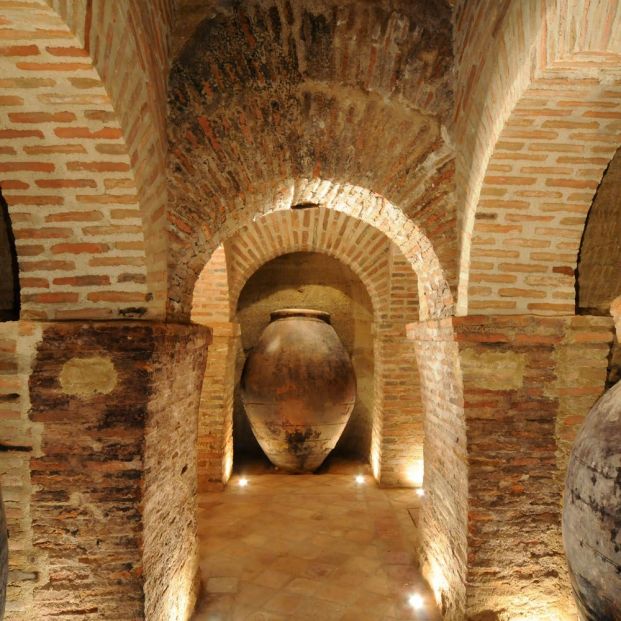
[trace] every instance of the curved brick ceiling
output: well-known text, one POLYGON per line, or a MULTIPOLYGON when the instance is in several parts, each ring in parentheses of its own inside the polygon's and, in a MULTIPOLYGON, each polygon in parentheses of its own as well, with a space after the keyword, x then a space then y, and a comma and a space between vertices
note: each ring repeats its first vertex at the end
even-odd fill
POLYGON ((455 11, 456 84, 455 139, 458 147, 458 208, 461 224, 461 249, 458 312, 573 314, 575 301, 574 272, 585 219, 602 174, 621 141, 621 3, 617 0, 603 2, 544 0, 493 3, 492 12, 485 3, 458 0, 455 11))
MULTIPOLYGON (((366 223, 343 212, 323 207, 314 209, 302 210, 281 210, 268 214, 241 228, 235 235, 225 242, 229 279, 231 312, 235 312, 239 295, 247 281, 262 265, 283 254, 298 252, 319 252, 335 258, 349 267, 360 279, 372 299, 376 321, 386 321, 390 294, 390 283, 387 277, 391 262, 405 262, 404 257, 382 232, 366 223)), ((410 270, 408 290, 416 291, 416 275, 410 270)), ((415 295, 410 304, 416 307, 417 300, 415 295)), ((400 277, 405 281, 406 275, 400 277)))
POLYGON ((275 203, 311 179, 332 186, 331 205, 376 225, 397 243, 418 271, 427 271, 430 313, 442 314, 451 303, 445 280, 454 281, 451 262, 455 251, 453 188, 453 154, 443 127, 451 106, 450 65, 450 11, 440 3, 384 2, 379 3, 255 2, 243 4, 243 9, 222 9, 201 23, 176 60, 170 76, 170 194, 171 246, 170 313, 181 317, 188 314, 193 284, 214 247, 255 214, 275 209, 275 203), (359 188, 358 196, 367 200, 356 206, 347 203, 352 187, 359 188))
POLYGON ((0 152, 0 185, 10 208, 19 257, 22 315, 24 319, 106 318, 126 314, 163 315, 166 286, 166 240, 163 234, 165 195, 165 80, 168 50, 166 33, 173 15, 170 0, 147 3, 72 0, 23 0, 3 7, 0 71, 2 78, 0 152), (150 41, 148 55, 140 41, 150 41))

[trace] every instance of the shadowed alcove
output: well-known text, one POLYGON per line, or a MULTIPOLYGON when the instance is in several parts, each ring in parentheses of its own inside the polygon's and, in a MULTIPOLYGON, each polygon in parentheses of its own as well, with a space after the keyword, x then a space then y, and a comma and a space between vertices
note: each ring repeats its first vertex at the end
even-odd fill
POLYGON ((8 321, 18 319, 20 302, 19 295, 19 278, 17 256, 13 232, 7 204, 0 191, 0 321, 8 321))

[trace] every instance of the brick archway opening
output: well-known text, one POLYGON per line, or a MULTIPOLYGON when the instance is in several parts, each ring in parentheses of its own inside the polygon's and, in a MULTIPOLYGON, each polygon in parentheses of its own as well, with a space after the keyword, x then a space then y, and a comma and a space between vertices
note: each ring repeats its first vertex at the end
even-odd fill
POLYGON ((256 272, 271 261, 289 253, 319 253, 345 265, 362 284, 370 299, 373 348, 373 397, 370 459, 376 479, 384 486, 409 486, 422 484, 423 468, 423 411, 414 346, 407 339, 405 326, 419 318, 418 281, 409 261, 397 246, 379 230, 345 213, 321 206, 306 210, 279 210, 262 216, 242 227, 217 248, 199 276, 193 294, 192 321, 210 326, 214 332, 203 390, 199 420, 199 484, 201 488, 220 487, 228 480, 233 462, 233 419, 236 358, 242 337, 236 313, 242 290, 256 272))
POLYGON ((234 380, 234 413, 233 418, 235 467, 239 469, 244 463, 262 459, 263 453, 254 437, 241 399, 240 382, 244 362, 269 322, 271 312, 283 307, 301 307, 330 312, 332 325, 352 360, 357 380, 356 402, 348 424, 329 458, 353 460, 367 463, 371 461, 373 439, 377 444, 379 405, 375 397, 375 363, 377 356, 374 335, 374 308, 366 286, 346 264, 323 253, 296 252, 281 255, 264 263, 248 278, 236 299, 235 318, 241 333, 236 354, 234 380))

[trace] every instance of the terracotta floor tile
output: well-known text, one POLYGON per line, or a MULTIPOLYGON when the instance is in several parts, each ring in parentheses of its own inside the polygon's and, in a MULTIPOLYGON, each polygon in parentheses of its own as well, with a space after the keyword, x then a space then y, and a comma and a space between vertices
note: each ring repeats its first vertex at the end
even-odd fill
POLYGON ((299 595, 285 591, 280 591, 264 604, 264 606, 268 611, 272 611, 277 613, 291 616, 300 606, 301 600, 299 595))
POLYGON ((417 566, 417 544, 419 537, 413 518, 417 519, 420 500, 412 490, 380 490, 367 475, 365 485, 359 486, 354 482, 355 472, 368 472, 356 464, 340 464, 337 468, 318 475, 288 475, 266 471, 262 474, 248 473, 249 485, 244 488, 238 486, 234 476, 225 491, 204 493, 199 500, 199 518, 200 566, 204 592, 192 621, 395 621, 400 619, 437 621, 439 617, 417 566), (427 613, 414 613, 407 604, 408 597, 414 590, 427 596, 427 613))
POLYGON ((290 582, 294 577, 290 574, 273 569, 266 569, 254 578, 252 582, 257 585, 279 589, 282 588, 290 582))
POLYGON ((238 589, 238 577, 233 577, 225 576, 223 577, 211 577, 207 580, 206 589, 208 593, 236 593, 238 589))
POLYGON ((285 586, 286 591, 298 594, 298 595, 303 596, 314 595, 322 586, 322 582, 305 578, 295 578, 285 586))

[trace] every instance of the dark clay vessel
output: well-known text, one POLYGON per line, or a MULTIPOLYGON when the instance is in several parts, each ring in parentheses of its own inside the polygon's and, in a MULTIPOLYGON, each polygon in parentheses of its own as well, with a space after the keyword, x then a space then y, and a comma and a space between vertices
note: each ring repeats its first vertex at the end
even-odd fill
POLYGON ((617 621, 621 619, 621 381, 602 397, 591 409, 573 447, 566 480, 563 517, 563 537, 575 597, 582 621, 617 621))
POLYGON ((6 601, 6 592, 8 580, 8 536, 6 520, 3 502, 1 492, 0 493, 0 620, 2 620, 4 616, 6 601))
POLYGON ((356 383, 353 368, 348 354, 331 325, 329 313, 303 309, 284 309, 271 313, 271 322, 264 330, 257 344, 249 354, 242 374, 241 387, 243 402, 255 436, 264 451, 274 465, 291 472, 313 471, 318 468, 336 444, 344 429, 354 406, 356 391, 356 383))

